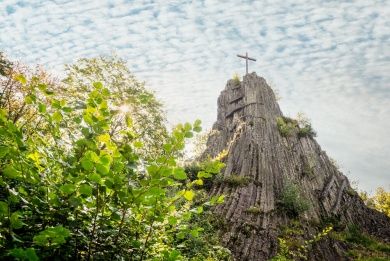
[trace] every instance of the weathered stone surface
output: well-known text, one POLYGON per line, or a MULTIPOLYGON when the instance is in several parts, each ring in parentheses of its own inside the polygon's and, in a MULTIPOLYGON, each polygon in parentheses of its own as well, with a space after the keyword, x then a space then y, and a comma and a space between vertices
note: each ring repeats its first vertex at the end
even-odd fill
MULTIPOLYGON (((277 252, 277 238, 280 226, 287 224, 290 218, 278 208, 278 202, 287 179, 300 185, 305 198, 311 202, 311 208, 298 218, 307 227, 307 231, 313 233, 317 232, 310 224, 332 217, 349 224, 357 224, 366 231, 381 238, 386 241, 390 241, 390 222, 388 217, 366 207, 356 193, 351 193, 351 187, 348 180, 331 162, 326 154, 313 138, 294 135, 286 138, 281 136, 277 128, 276 119, 282 115, 273 92, 264 79, 253 73, 245 76, 239 85, 230 79, 218 99, 218 113, 217 120, 213 127, 213 133, 208 140, 205 155, 215 156, 225 149, 229 151, 224 161, 226 165, 223 174, 224 178, 234 175, 245 177, 249 182, 244 186, 230 186, 222 182, 214 184, 211 191, 212 195, 223 194, 227 196, 225 203, 216 207, 215 212, 223 218, 228 226, 222 231, 222 241, 232 251, 237 260, 267 260, 277 252), (304 167, 310 161, 313 175, 304 175, 304 167), (254 206, 258 207, 260 211, 256 214, 248 213, 247 209, 254 206)), ((310 260, 345 260, 345 248, 341 243, 326 239, 317 246, 310 260)))

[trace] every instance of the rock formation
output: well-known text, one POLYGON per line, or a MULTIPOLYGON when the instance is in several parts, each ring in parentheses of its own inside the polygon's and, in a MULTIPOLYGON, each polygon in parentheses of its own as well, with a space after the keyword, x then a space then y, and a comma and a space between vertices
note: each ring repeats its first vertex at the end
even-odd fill
MULTIPOLYGON (((267 260, 276 254, 278 247, 277 237, 280 233, 280 228, 289 224, 292 219, 299 221, 302 225, 306 234, 316 234, 325 220, 334 220, 340 224, 355 224, 368 233, 390 242, 390 219, 383 214, 366 207, 356 192, 352 189, 348 180, 334 165, 311 135, 299 135, 299 127, 294 128, 289 135, 282 136, 276 120, 283 116, 273 92, 264 79, 253 73, 245 76, 241 82, 230 79, 218 99, 218 116, 207 143, 207 148, 204 155, 216 156, 225 150, 227 154, 223 160, 226 164, 219 182, 214 182, 210 192, 213 195, 226 194, 225 202, 215 208, 214 212, 224 220, 225 225, 221 230, 223 244, 231 250, 236 260, 267 260), (308 201, 310 207, 302 213, 291 213, 281 206, 284 191, 290 182, 297 186, 302 199, 308 201)), ((309 260, 346 260, 345 245, 329 237, 314 245, 309 254, 309 260)))

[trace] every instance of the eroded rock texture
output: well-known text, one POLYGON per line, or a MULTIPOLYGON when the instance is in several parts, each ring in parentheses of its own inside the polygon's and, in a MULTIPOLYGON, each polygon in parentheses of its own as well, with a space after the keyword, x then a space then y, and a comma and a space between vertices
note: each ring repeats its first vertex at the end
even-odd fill
MULTIPOLYGON (((299 137, 295 133, 289 137, 281 137, 275 120, 282 115, 273 92, 264 79, 253 73, 245 76, 242 82, 228 81, 218 100, 218 117, 208 141, 205 155, 215 156, 225 149, 229 152, 224 160, 226 164, 223 174, 222 182, 215 182, 211 191, 212 195, 223 194, 227 196, 225 203, 216 207, 215 211, 227 224, 222 230, 222 242, 233 252, 236 260, 268 260, 277 252, 277 238, 281 225, 287 225, 292 218, 279 207, 279 202, 284 186, 288 180, 299 186, 304 197, 310 201, 311 208, 299 216, 299 220, 305 228, 305 232, 315 234, 319 230, 312 224, 321 224, 322 220, 333 219, 344 224, 356 224, 366 231, 381 238, 386 241, 390 241, 390 219, 381 213, 367 208, 351 187, 348 180, 332 163, 326 154, 312 137, 299 137), (223 181, 236 176, 245 177, 246 184, 233 185, 223 181), (251 208, 259 211, 252 213, 247 210, 251 208)), ((344 245, 328 238, 317 244, 309 260, 346 260, 344 245)))

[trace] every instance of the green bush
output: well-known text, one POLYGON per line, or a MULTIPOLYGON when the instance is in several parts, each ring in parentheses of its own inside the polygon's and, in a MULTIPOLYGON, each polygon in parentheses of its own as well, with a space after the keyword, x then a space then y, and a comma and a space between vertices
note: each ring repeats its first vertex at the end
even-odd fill
POLYGON ((221 244, 218 229, 223 229, 226 225, 222 219, 221 219, 209 210, 205 210, 201 215, 193 216, 189 223, 189 228, 193 227, 196 228, 202 228, 201 235, 196 237, 197 232, 195 229, 193 233, 181 238, 177 236, 175 244, 180 246, 180 251, 184 257, 189 257, 189 260, 194 261, 232 261, 233 258, 230 252, 227 248, 221 247, 221 244))
POLYGON ((292 183, 291 181, 287 181, 282 191, 280 202, 282 208, 287 214, 288 215, 292 217, 296 217, 306 211, 310 208, 310 204, 308 200, 305 199, 302 195, 302 193, 300 187, 296 184, 292 183))
MULTIPOLYGON (((24 76, 18 76, 19 83, 32 94, 28 98, 28 104, 45 129, 35 129, 31 122, 20 124, 9 119, 5 108, 0 109, 0 259, 41 260, 172 260, 185 259, 175 239, 179 237, 198 237, 203 229, 190 223, 191 218, 202 213, 203 206, 213 205, 223 202, 223 196, 212 198, 207 202, 193 203, 198 194, 183 168, 177 164, 178 157, 183 151, 186 139, 198 131, 200 122, 180 124, 169 133, 160 148, 161 154, 138 152, 145 145, 140 136, 134 133, 134 121, 126 115, 120 132, 112 132, 118 113, 107 100, 113 99, 111 91, 98 81, 92 84, 86 98, 78 101, 82 106, 77 109, 80 114, 74 113, 76 109, 64 99, 59 99, 55 94, 46 92, 47 86, 43 83, 31 86, 24 76), (43 99, 51 100, 45 106, 43 99)), ((199 172, 195 182, 198 186, 221 169, 222 163, 214 161, 208 163, 205 169, 199 172)))
POLYGON ((208 159, 201 162, 192 162, 184 167, 186 173, 190 181, 197 186, 208 191, 210 190, 212 186, 219 177, 220 179, 220 171, 225 165, 217 160, 208 159), (199 178, 203 180, 202 182, 199 182, 199 178))
POLYGON ((310 138, 316 137, 316 133, 312 127, 310 123, 306 125, 303 125, 305 126, 299 128, 298 132, 298 136, 299 138, 306 137, 312 137, 310 138))
POLYGON ((288 137, 293 136, 296 132, 299 138, 306 137, 312 137, 310 138, 316 137, 316 133, 312 127, 310 121, 307 119, 299 121, 291 118, 282 116, 277 118, 277 126, 280 133, 283 137, 288 137))
POLYGON ((234 84, 238 86, 239 84, 240 86, 240 77, 236 72, 233 76, 233 80, 234 84))
POLYGON ((223 184, 224 183, 230 186, 237 187, 245 186, 249 184, 250 180, 248 177, 241 176, 237 175, 232 175, 227 177, 226 176, 223 180, 223 184))
POLYGON ((280 133, 282 137, 288 137, 293 135, 298 126, 298 125, 297 121, 287 117, 278 117, 277 120, 277 126, 280 133))

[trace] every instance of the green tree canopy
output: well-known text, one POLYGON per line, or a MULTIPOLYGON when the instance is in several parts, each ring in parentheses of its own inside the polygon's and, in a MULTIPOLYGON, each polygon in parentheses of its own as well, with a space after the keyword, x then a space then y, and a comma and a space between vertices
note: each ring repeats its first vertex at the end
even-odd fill
POLYGON ((154 94, 145 88, 145 84, 137 80, 127 67, 125 61, 115 57, 98 57, 100 58, 80 59, 75 64, 66 66, 66 77, 64 80, 64 97, 71 98, 71 102, 76 107, 84 108, 86 105, 81 103, 88 97, 88 93, 92 90, 92 84, 96 81, 100 82, 110 91, 110 95, 102 98, 116 110, 111 129, 111 134, 117 133, 123 130, 126 125, 126 121, 131 119, 134 133, 144 145, 141 151, 146 155, 157 155, 161 153, 162 144, 166 141, 167 136, 167 132, 165 124, 165 116, 163 112, 161 103, 155 98, 154 94), (126 115, 131 116, 126 119, 126 115))
MULTIPOLYGON (((129 114, 120 131, 112 132, 113 126, 118 121, 116 107, 117 93, 99 82, 94 82, 83 91, 77 99, 63 97, 66 92, 50 93, 45 83, 19 74, 15 79, 20 83, 21 90, 34 91, 34 99, 22 96, 45 128, 44 135, 32 128, 28 134, 23 121, 13 121, 9 116, 10 110, 0 107, 0 259, 13 257, 19 260, 93 260, 187 260, 192 258, 182 249, 189 249, 188 239, 197 238, 203 229, 190 222, 193 217, 201 214, 206 208, 222 201, 223 196, 216 196, 206 201, 197 199, 199 193, 195 190, 223 164, 214 161, 213 172, 206 175, 207 169, 193 181, 189 180, 184 170, 177 162, 177 155, 183 150, 186 138, 200 130, 200 121, 190 124, 178 125, 166 138, 158 149, 162 154, 145 154, 138 151, 143 142, 143 137, 134 133, 133 126, 137 124, 136 118, 129 114), (78 135, 63 135, 72 132, 78 135)), ((205 253, 199 261, 214 255, 205 253)))

